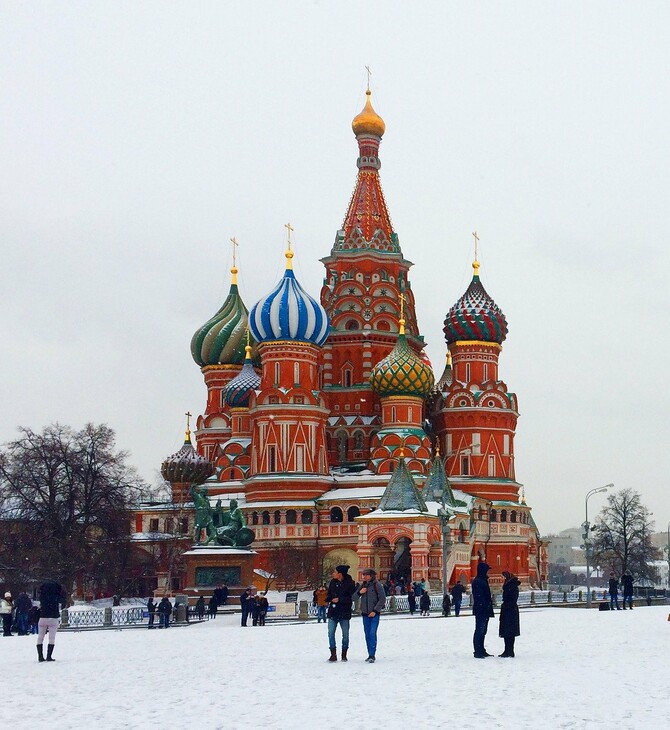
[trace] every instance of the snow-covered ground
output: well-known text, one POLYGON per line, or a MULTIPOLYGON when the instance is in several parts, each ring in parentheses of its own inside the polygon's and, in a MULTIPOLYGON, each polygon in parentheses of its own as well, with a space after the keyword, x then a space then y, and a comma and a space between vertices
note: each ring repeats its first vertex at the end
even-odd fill
MULTIPOLYGON (((523 610, 516 659, 473 659, 471 641, 474 620, 468 615, 457 618, 388 616, 382 618, 376 664, 368 666, 360 617, 352 620, 349 663, 329 664, 325 626, 314 623, 240 628, 238 615, 184 628, 60 633, 57 640, 54 663, 37 664, 34 637, 0 638, 0 657, 4 678, 0 717, 5 727, 58 730, 69 728, 227 728, 231 727, 292 729, 376 727, 414 729, 567 728, 670 729, 670 636, 669 607, 644 607, 614 613, 563 608, 523 610)), ((490 627, 486 649, 497 654, 503 651, 495 617, 490 627)))

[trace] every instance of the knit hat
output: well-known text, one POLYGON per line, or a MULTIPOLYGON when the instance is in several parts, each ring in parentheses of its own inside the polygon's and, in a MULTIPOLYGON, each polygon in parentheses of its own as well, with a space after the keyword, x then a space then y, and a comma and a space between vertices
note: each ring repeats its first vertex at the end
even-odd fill
POLYGON ((502 574, 503 577, 507 579, 508 579, 511 577, 511 573, 508 571, 503 571, 502 574))
POLYGON ((11 598, 12 596, 10 592, 9 591, 4 594, 5 599, 6 598, 11 598))
POLYGON ((376 572, 374 569, 370 568, 365 568, 367 569, 362 570, 362 574, 365 575, 367 575, 376 576, 376 572))
POLYGON ((347 575, 349 571, 350 567, 349 565, 340 565, 336 566, 335 570, 343 575, 347 575))

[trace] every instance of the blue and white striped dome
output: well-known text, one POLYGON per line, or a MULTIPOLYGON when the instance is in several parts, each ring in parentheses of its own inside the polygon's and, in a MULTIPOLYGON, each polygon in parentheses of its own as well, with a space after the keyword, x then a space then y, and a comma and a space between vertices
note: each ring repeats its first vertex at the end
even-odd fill
POLYGON ((325 309, 307 294, 296 280, 290 267, 291 261, 287 253, 287 268, 283 277, 273 291, 254 305, 249 314, 249 328, 254 339, 259 342, 279 340, 307 341, 322 347, 329 333, 329 320, 325 309))

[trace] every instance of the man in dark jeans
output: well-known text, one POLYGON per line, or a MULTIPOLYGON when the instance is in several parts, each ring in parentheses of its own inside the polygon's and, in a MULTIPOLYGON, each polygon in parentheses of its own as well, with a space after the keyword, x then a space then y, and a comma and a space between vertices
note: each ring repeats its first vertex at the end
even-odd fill
POLYGON ((454 608, 455 616, 459 616, 461 607, 462 600, 464 592, 464 587, 459 581, 452 587, 451 592, 453 603, 454 608))
POLYGON ((477 567, 477 575, 472 582, 473 614, 475 617, 475 629, 473 637, 474 655, 475 658, 485 658, 491 656, 485 649, 484 645, 484 641, 487 631, 489 619, 494 616, 492 597, 488 581, 487 574, 490 568, 486 563, 480 562, 477 567))
POLYGON ((616 606, 616 610, 621 610, 619 605, 618 598, 618 581, 615 576, 613 572, 610 573, 609 583, 610 605, 610 610, 614 610, 616 606))
POLYGON ((241 619, 241 626, 246 627, 249 614, 252 609, 254 600, 251 595, 251 589, 247 587, 240 597, 240 601, 242 614, 241 619))

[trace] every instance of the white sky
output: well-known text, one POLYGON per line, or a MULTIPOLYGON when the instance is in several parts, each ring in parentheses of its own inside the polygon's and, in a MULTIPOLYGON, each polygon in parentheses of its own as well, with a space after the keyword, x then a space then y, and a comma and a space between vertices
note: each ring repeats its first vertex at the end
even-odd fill
MULTIPOLYGON (((185 410, 200 413, 205 405, 205 387, 188 349, 192 333, 218 309, 230 286, 230 236, 239 239, 240 290, 248 307, 272 288, 283 271, 284 222, 295 226, 295 272, 306 290, 318 297, 324 271, 318 259, 328 254, 354 188, 357 148, 349 123, 364 104, 365 64, 372 66, 373 103, 388 125, 381 149, 383 188, 405 256, 416 263, 411 272, 421 329, 439 377, 444 361, 443 316, 471 280, 472 230, 479 231, 483 282, 507 316, 510 332, 501 357, 501 376, 518 395, 521 413, 516 440, 517 473, 543 533, 582 522, 586 491, 609 482, 639 490, 661 530, 668 522, 668 336, 661 326, 668 311, 669 166, 670 5, 660 2, 352 3, 115 2, 19 3, 0 1, 0 242, 3 260, 0 319, 4 343, 0 397, 0 441, 11 440, 18 425, 109 423, 146 479, 182 443, 185 410)), ((605 500, 599 494, 589 502, 593 516, 605 500)))

